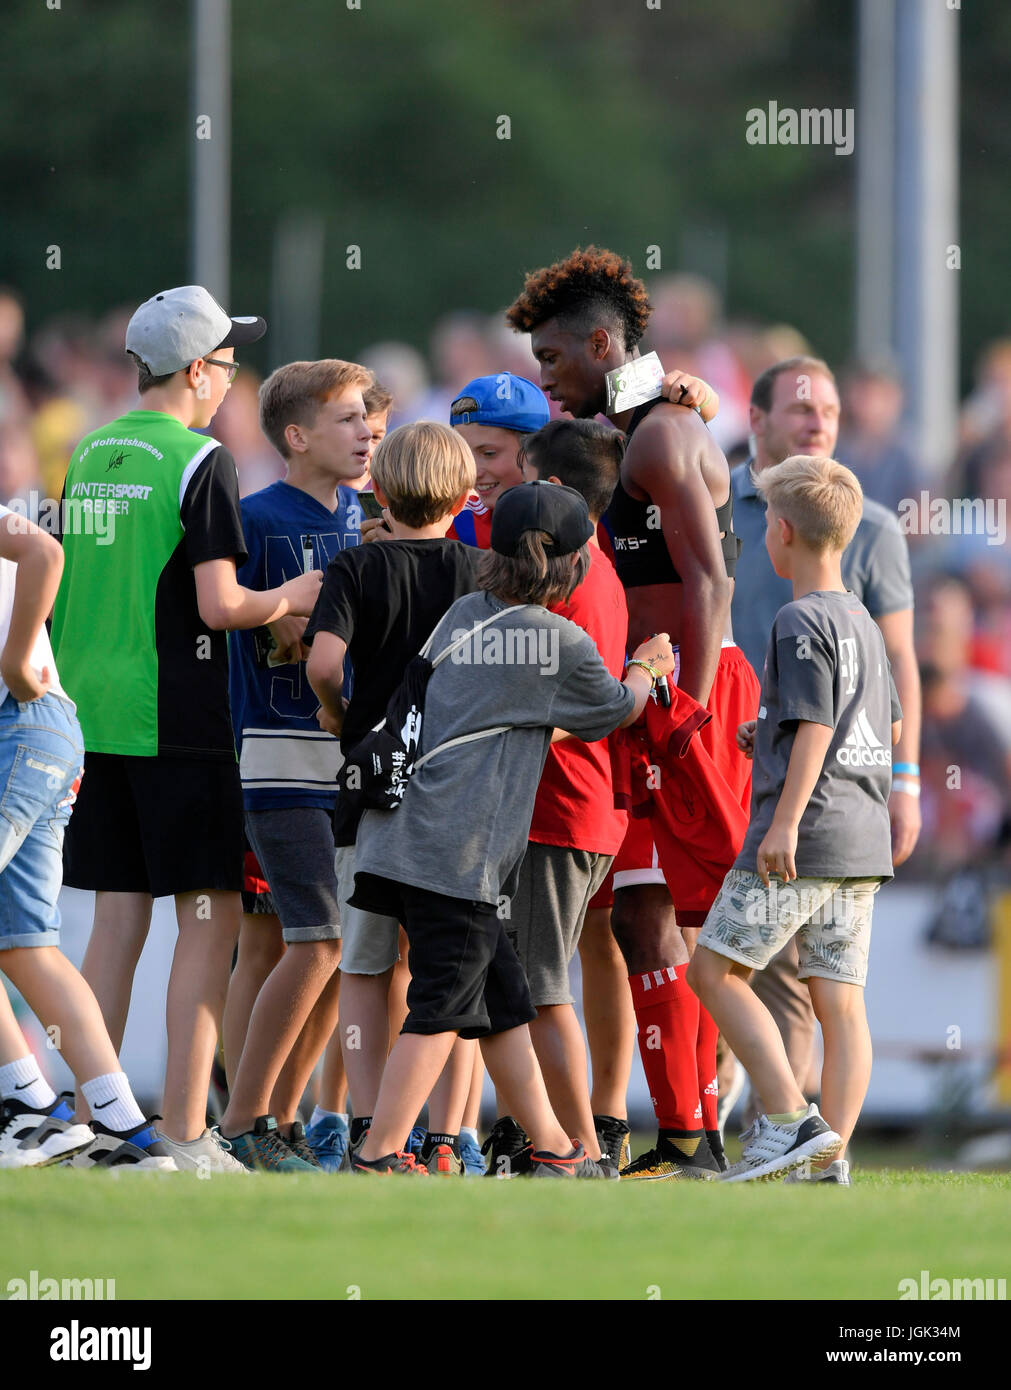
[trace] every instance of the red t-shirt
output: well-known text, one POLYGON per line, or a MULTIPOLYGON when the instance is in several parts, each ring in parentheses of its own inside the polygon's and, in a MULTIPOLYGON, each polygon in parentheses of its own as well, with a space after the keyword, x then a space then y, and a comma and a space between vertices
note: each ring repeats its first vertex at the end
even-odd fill
MULTIPOLYGON (((614 808, 610 757, 607 738, 588 744, 574 737, 551 746, 539 786, 528 838, 534 842, 614 855, 622 843, 627 825, 627 813, 614 808)), ((585 579, 565 604, 554 605, 551 610, 571 620, 586 631, 596 645, 610 673, 620 679, 623 673, 627 642, 628 614, 624 591, 611 562, 596 546, 589 546, 591 564, 585 579)))
POLYGON ((484 550, 490 548, 492 512, 477 498, 469 498, 465 506, 447 532, 447 539, 455 539, 461 542, 484 550))

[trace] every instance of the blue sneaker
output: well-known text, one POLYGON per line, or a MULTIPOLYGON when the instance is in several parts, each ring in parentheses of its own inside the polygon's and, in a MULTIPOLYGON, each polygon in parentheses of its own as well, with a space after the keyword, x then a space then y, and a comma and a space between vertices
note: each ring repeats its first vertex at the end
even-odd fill
POLYGON ((350 1138, 348 1125, 335 1115, 327 1115, 306 1130, 305 1139, 323 1169, 332 1172, 339 1171, 348 1148, 350 1138))
POLYGON ((404 1152, 410 1153, 414 1154, 416 1158, 420 1160, 421 1150, 428 1133, 427 1129, 423 1126, 417 1125, 412 1130, 409 1136, 404 1152))
POLYGON ((468 1135, 461 1133, 460 1138, 460 1157, 464 1166, 464 1176, 486 1176, 486 1165, 480 1148, 476 1141, 468 1135))

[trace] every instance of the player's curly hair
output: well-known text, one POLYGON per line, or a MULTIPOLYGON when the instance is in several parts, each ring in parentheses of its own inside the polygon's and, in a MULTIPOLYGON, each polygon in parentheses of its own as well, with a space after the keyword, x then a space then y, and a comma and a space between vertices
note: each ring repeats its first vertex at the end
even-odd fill
POLYGON ((523 291, 506 312, 506 320, 517 332, 529 332, 550 319, 560 318, 569 331, 589 335, 603 320, 606 326, 622 330, 626 351, 634 348, 642 337, 652 310, 644 283, 634 275, 631 264, 612 251, 592 246, 575 250, 565 259, 526 275, 523 291))

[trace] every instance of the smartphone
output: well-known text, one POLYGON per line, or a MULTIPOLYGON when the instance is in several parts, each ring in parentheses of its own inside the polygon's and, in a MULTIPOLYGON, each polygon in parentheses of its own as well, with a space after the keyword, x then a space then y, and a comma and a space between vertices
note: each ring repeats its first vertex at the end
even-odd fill
POLYGON ((383 515, 383 508, 373 491, 363 491, 358 494, 358 499, 365 517, 369 519, 381 519, 383 515))

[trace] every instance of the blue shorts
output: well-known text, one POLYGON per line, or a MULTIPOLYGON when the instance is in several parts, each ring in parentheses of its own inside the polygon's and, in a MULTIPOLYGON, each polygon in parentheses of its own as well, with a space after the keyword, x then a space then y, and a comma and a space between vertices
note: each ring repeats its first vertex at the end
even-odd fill
POLYGON ((84 759, 82 734, 71 702, 49 693, 31 702, 20 703, 9 693, 0 706, 0 939, 0 949, 59 945, 60 916, 57 901, 63 879, 62 849, 65 828, 69 820, 84 759))

